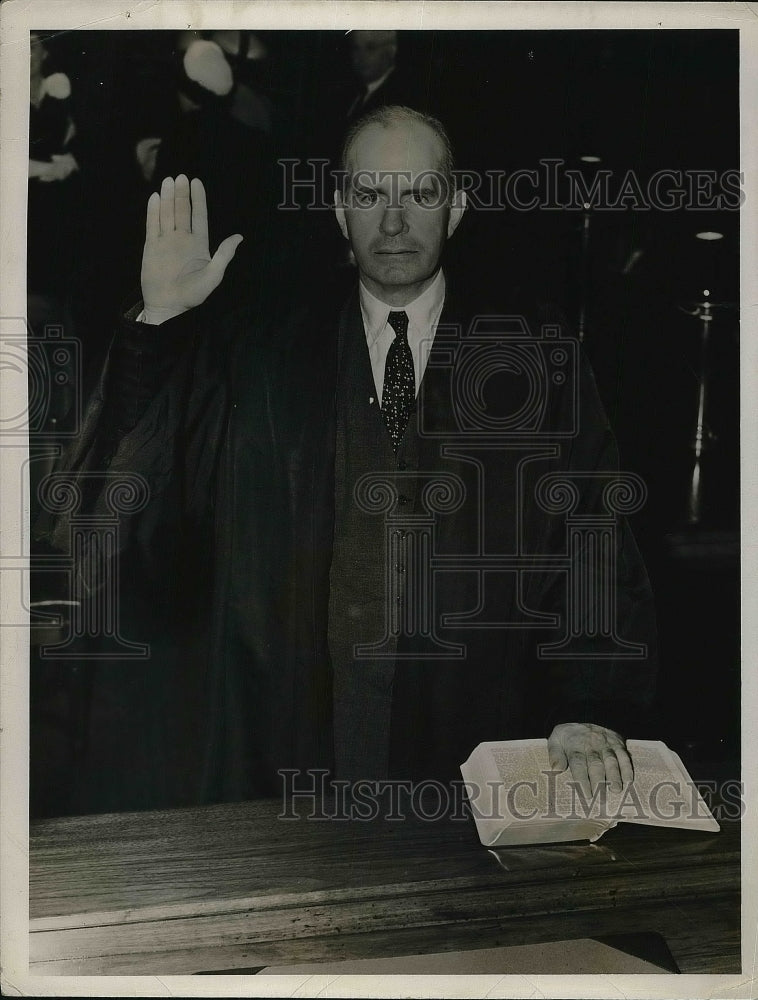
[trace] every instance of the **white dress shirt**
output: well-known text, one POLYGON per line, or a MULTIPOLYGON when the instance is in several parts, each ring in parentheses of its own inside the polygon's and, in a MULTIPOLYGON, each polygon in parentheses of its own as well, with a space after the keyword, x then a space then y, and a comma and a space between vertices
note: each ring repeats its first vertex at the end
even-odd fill
POLYGON ((397 335, 388 322, 389 311, 405 311, 408 317, 408 340, 414 363, 416 394, 417 396, 444 303, 445 289, 444 275, 440 269, 429 287, 410 303, 402 307, 391 307, 377 298, 360 281, 359 286, 360 305, 378 401, 381 406, 386 359, 391 345, 397 335))

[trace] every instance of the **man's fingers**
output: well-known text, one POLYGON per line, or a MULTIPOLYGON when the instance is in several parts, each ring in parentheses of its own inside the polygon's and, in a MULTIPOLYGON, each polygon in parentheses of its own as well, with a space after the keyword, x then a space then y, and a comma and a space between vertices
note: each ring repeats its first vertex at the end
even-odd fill
POLYGON ((190 184, 191 202, 191 232, 208 237, 208 230, 207 205, 205 190, 201 181, 197 178, 193 178, 190 184))
POLYGON ((593 794, 601 783, 607 782, 611 791, 620 792, 631 783, 634 777, 634 768, 623 737, 616 732, 605 727, 576 723, 565 723, 555 727, 547 742, 550 765, 553 770, 565 771, 567 754, 573 780, 578 784, 586 795, 593 794))
POLYGON ((617 759, 622 783, 625 788, 632 783, 634 776, 634 770, 630 755, 624 746, 615 749, 615 755, 617 759))
POLYGON ((568 762, 566 754, 560 741, 556 736, 552 735, 548 738, 547 744, 549 759, 550 768, 557 771, 564 771, 568 766, 568 762))
POLYGON ((234 256, 237 248, 244 238, 240 234, 236 234, 225 239, 220 245, 209 263, 207 270, 210 283, 210 290, 213 290, 220 282, 230 261, 234 256))
POLYGON ((221 243, 213 256, 211 263, 215 267, 220 267, 222 275, 227 266, 234 256, 238 247, 243 240, 242 234, 235 234, 228 237, 221 243))
POLYGON ((166 177, 162 182, 160 190, 160 225, 161 233, 165 235, 173 231, 175 227, 174 202, 175 186, 174 179, 170 177, 166 177))
POLYGON ((190 183, 186 175, 181 174, 176 177, 175 184, 174 210, 176 231, 188 233, 191 231, 190 183))
POLYGON ((569 756, 569 764, 571 771, 572 777, 580 786, 586 795, 590 795, 591 793, 589 777, 587 765, 587 758, 584 753, 577 751, 572 751, 569 756))
POLYGON ((586 757, 588 774, 592 792, 594 793, 597 787, 606 780, 606 770, 603 758, 596 752, 592 751, 587 753, 586 757))
POLYGON ((622 788, 622 782, 620 770, 616 754, 612 749, 606 749, 603 753, 603 760, 606 780, 609 782, 611 791, 619 792, 622 788))
POLYGON ((146 241, 155 240, 160 234, 160 196, 157 192, 153 192, 150 196, 147 203, 146 218, 146 241))
POLYGON ((612 731, 607 731, 606 737, 608 746, 603 753, 608 753, 612 752, 615 756, 619 770, 620 778, 623 787, 628 786, 632 781, 634 777, 634 770, 630 755, 627 750, 625 740, 619 734, 612 731))

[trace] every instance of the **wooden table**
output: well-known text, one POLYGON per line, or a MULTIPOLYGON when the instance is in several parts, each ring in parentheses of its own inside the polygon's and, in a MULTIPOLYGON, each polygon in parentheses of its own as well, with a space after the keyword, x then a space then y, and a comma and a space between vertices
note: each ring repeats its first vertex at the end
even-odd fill
POLYGON ((100 815, 35 821, 30 830, 30 972, 66 974, 165 974, 252 968, 305 962, 454 951, 625 933, 656 932, 664 936, 682 973, 736 973, 740 972, 739 825, 723 821, 721 833, 710 834, 620 825, 595 844, 548 845, 489 852, 479 843, 471 817, 424 822, 420 819, 360 821, 315 820, 278 818, 281 802, 256 802, 161 812, 100 815))

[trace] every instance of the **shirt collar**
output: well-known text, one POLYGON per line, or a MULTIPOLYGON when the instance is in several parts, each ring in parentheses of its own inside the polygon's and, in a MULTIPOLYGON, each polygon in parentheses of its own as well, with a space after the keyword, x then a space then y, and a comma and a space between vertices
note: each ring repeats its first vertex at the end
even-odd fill
POLYGON ((372 346, 383 331, 387 323, 390 311, 405 311, 409 319, 409 329, 414 329, 423 335, 432 332, 440 316, 445 294, 445 281, 443 272, 440 268, 432 283, 416 299, 402 307, 391 307, 374 296, 361 281, 359 285, 359 294, 361 310, 368 344, 372 346))

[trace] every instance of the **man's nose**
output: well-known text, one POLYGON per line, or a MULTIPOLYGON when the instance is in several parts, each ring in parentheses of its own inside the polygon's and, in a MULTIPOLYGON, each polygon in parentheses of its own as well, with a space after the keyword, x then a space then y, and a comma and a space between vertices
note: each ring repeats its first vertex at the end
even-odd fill
POLYGON ((380 226, 382 233, 388 236, 394 236, 404 231, 407 231, 407 227, 403 207, 387 207, 384 212, 380 226))

